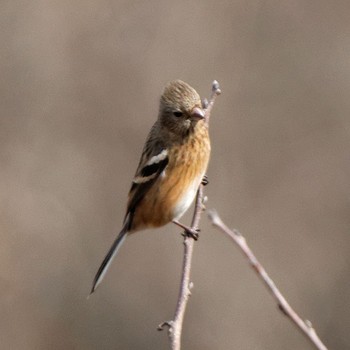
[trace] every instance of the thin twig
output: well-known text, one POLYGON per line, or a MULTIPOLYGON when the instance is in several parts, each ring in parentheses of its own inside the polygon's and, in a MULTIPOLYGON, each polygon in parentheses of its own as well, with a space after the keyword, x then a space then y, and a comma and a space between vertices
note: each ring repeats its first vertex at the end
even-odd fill
POLYGON ((272 279, 269 276, 264 268, 260 263, 248 245, 245 239, 239 231, 229 229, 223 222, 215 210, 211 210, 207 213, 213 225, 229 236, 240 249, 265 285, 276 301, 280 310, 286 315, 311 342, 317 350, 327 350, 326 346, 322 342, 318 336, 310 321, 301 319, 299 315, 294 311, 285 298, 276 286, 272 279))
MULTIPOLYGON (((171 322, 166 322, 166 325, 169 326, 168 333, 170 344, 172 350, 181 350, 181 337, 184 317, 188 300, 191 294, 191 289, 193 285, 190 280, 191 266, 194 244, 194 239, 190 236, 185 235, 184 242, 184 250, 182 274, 178 299, 174 318, 171 322)), ((203 185, 200 185, 196 197, 195 212, 192 220, 191 229, 197 229, 198 227, 202 210, 203 190, 203 185)))
POLYGON ((211 113, 211 111, 215 102, 217 95, 218 97, 221 93, 221 90, 219 84, 215 79, 212 83, 212 90, 209 102, 205 99, 203 102, 203 103, 205 110, 205 116, 207 124, 209 124, 210 117, 211 113))
MULTIPOLYGON (((184 251, 182 272, 178 299, 174 317, 173 320, 164 322, 158 326, 158 330, 163 330, 164 326, 168 326, 168 333, 170 344, 172 350, 181 350, 181 339, 183 323, 188 300, 191 294, 191 288, 194 286, 190 280, 191 266, 194 244, 194 238, 189 235, 185 235, 184 242, 184 251)), ((199 223, 202 211, 204 210, 204 206, 203 202, 204 198, 203 193, 203 184, 201 184, 198 189, 196 197, 194 212, 191 225, 191 230, 197 230, 199 226, 199 223)), ((213 106, 216 98, 221 92, 217 81, 213 81, 212 86, 212 91, 209 102, 206 100, 203 101, 203 106, 205 109, 205 117, 206 123, 209 123, 210 115, 213 106)))

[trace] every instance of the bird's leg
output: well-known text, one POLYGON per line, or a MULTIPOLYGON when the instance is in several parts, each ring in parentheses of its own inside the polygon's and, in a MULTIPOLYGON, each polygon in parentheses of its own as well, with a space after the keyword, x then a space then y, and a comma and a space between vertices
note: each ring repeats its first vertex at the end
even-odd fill
POLYGON ((194 240, 198 240, 199 236, 200 229, 194 229, 187 226, 181 223, 176 220, 172 220, 173 223, 180 227, 184 229, 185 231, 184 235, 186 235, 193 238, 194 240))
POLYGON ((201 184, 202 182, 203 187, 204 186, 208 185, 209 182, 208 177, 207 175, 204 175, 201 184))

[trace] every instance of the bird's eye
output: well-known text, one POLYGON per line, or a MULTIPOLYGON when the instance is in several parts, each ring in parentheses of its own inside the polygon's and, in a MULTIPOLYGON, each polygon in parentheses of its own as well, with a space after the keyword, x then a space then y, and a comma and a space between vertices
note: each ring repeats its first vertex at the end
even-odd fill
POLYGON ((174 111, 173 114, 175 117, 180 117, 184 114, 180 111, 174 111))

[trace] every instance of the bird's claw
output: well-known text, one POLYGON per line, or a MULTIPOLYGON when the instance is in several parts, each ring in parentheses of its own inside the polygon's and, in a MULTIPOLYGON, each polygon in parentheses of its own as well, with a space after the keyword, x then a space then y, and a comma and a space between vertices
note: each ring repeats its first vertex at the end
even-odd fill
POLYGON ((209 185, 207 184, 209 183, 208 176, 206 175, 204 175, 202 179, 202 182, 201 182, 203 186, 209 185))
POLYGON ((194 239, 196 241, 197 241, 199 237, 200 229, 185 229, 185 230, 182 234, 182 236, 186 237, 190 237, 194 239))

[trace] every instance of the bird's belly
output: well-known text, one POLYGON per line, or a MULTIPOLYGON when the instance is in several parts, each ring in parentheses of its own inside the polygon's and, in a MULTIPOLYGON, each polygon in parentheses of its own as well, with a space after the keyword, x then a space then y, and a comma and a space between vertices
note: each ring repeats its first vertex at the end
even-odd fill
POLYGON ((200 184, 204 175, 204 170, 200 174, 195 177, 191 173, 183 174, 172 174, 175 176, 167 176, 167 174, 161 174, 159 178, 150 191, 146 194, 144 198, 140 203, 135 213, 134 222, 138 228, 138 230, 146 228, 163 226, 175 219, 178 220, 183 215, 193 202, 200 184), (184 174, 188 181, 183 181, 184 174))
POLYGON ((201 182, 204 175, 204 174, 196 178, 189 184, 188 188, 179 198, 177 202, 172 211, 173 219, 177 219, 176 220, 180 219, 191 205, 196 195, 199 185, 201 182))
POLYGON ((188 209, 192 203, 195 197, 200 184, 207 168, 210 152, 210 146, 209 142, 202 142, 196 139, 191 145, 190 149, 185 152, 179 152, 175 155, 176 161, 169 161, 168 165, 159 176, 139 204, 136 209, 134 216, 134 226, 139 230, 145 228, 162 226, 170 222, 175 219, 178 220, 188 209))

